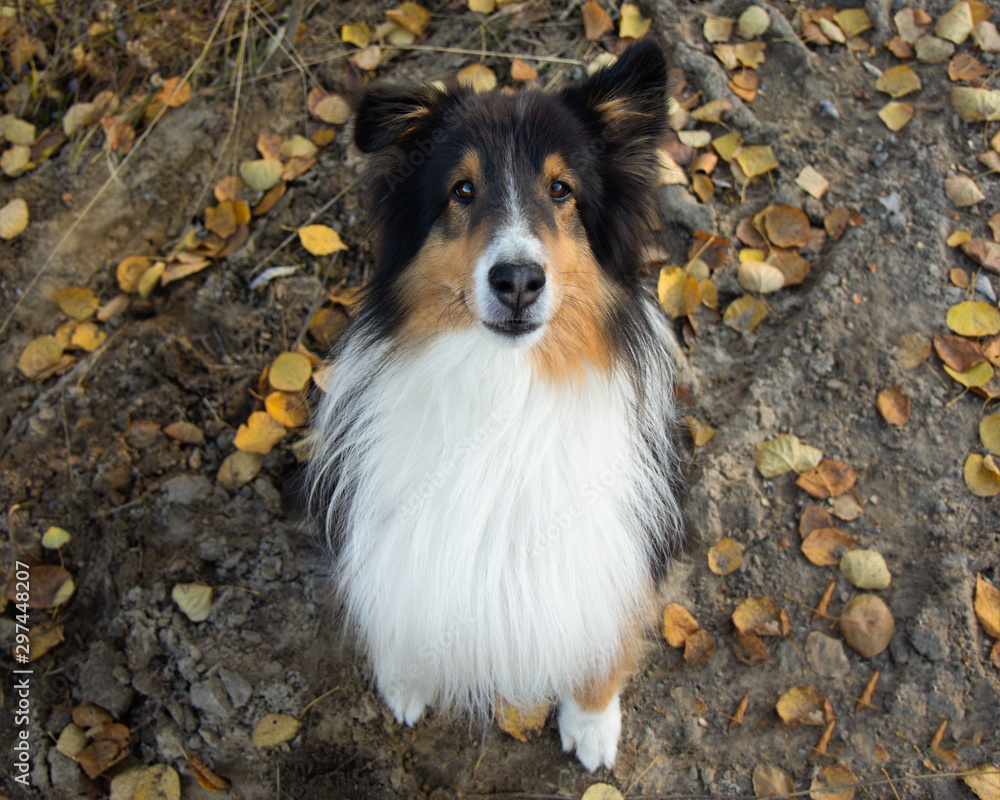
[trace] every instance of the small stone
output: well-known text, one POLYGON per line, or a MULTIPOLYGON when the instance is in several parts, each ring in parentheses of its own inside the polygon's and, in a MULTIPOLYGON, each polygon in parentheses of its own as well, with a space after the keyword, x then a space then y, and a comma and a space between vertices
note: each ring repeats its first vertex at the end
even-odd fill
POLYGON ((881 554, 874 550, 856 549, 845 554, 840 561, 840 570, 848 580, 857 588, 868 590, 879 590, 887 588, 891 581, 891 575, 881 554))
POLYGON ((930 661, 936 662, 945 660, 949 654, 948 637, 948 625, 936 612, 924 610, 912 622, 909 628, 909 638, 915 650, 930 661))
POLYGON ((846 676, 850 671, 850 663, 845 652, 841 641, 814 631, 808 635, 805 645, 805 652, 807 660, 816 673, 826 678, 837 678, 846 676))
POLYGON ((224 667, 220 667, 219 672, 219 676, 226 691, 232 703, 235 708, 240 708, 247 703, 252 693, 252 687, 249 682, 236 672, 224 667))
POLYGON ((232 715, 232 708, 221 680, 217 677, 213 677, 191 685, 190 696, 191 705, 207 713, 226 719, 232 715))

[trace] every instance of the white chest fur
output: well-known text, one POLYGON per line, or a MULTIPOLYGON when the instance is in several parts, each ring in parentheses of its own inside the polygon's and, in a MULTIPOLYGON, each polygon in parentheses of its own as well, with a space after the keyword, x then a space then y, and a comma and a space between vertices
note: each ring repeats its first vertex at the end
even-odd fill
MULTIPOLYGON (((590 376, 579 385, 554 387, 535 378, 525 351, 497 345, 486 331, 467 331, 439 339, 415 356, 387 358, 387 348, 355 341, 338 358, 335 386, 319 411, 317 463, 339 473, 330 505, 340 517, 335 569, 347 611, 372 662, 382 694, 419 697, 422 702, 487 709, 497 694, 519 704, 563 694, 611 666, 649 588, 648 513, 656 513, 662 490, 648 445, 649 430, 643 430, 632 382, 624 376, 590 376)), ((654 391, 669 392, 669 375, 662 375, 654 391)))

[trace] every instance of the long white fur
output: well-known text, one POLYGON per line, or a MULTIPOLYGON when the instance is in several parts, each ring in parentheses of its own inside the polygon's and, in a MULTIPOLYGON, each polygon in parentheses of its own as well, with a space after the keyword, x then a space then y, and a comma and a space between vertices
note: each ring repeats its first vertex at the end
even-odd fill
MULTIPOLYGON (((663 425, 671 412, 672 376, 664 339, 657 343, 638 379, 622 363, 609 374, 588 374, 581 382, 556 386, 537 377, 527 349, 508 344, 483 327, 447 333, 417 347, 377 339, 363 325, 350 331, 336 361, 334 382, 318 409, 313 469, 318 493, 324 492, 338 582, 346 611, 373 666, 379 690, 400 721, 412 724, 428 704, 487 712, 498 696, 519 705, 557 696, 568 698, 590 679, 607 674, 633 629, 650 589, 650 544, 646 531, 651 524, 677 529, 678 512, 654 460, 674 457, 663 425)), ((664 332, 651 299, 645 312, 650 325, 664 332)))

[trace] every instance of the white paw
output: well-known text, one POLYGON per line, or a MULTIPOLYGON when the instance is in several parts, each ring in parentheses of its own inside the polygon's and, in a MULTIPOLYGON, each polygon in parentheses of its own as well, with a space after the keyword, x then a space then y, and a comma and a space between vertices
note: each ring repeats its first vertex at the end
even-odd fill
POLYGON ((576 751, 577 759, 591 772, 602 766, 612 769, 616 759, 617 747, 621 731, 621 717, 619 696, 617 693, 603 711, 591 712, 581 709, 572 698, 566 698, 561 701, 558 719, 562 745, 565 752, 576 751))
POLYGON ((420 689, 411 684, 401 683, 392 683, 380 688, 380 692, 392 712, 397 722, 412 727, 421 717, 428 703, 426 696, 420 689))

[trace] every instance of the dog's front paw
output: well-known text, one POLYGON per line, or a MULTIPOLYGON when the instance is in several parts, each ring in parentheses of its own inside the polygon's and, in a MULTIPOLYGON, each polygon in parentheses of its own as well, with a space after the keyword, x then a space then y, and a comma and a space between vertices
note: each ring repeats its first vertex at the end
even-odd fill
POLYGON ((428 703, 426 696, 420 689, 411 684, 401 683, 391 683, 381 688, 381 694, 392 712, 397 722, 412 727, 421 717, 428 703))
POLYGON ((613 768, 616 759, 617 747, 621 731, 621 717, 619 697, 616 693, 605 709, 598 712, 585 711, 571 698, 566 698, 561 701, 558 719, 562 745, 565 752, 576 751, 577 759, 591 772, 602 766, 613 768))

